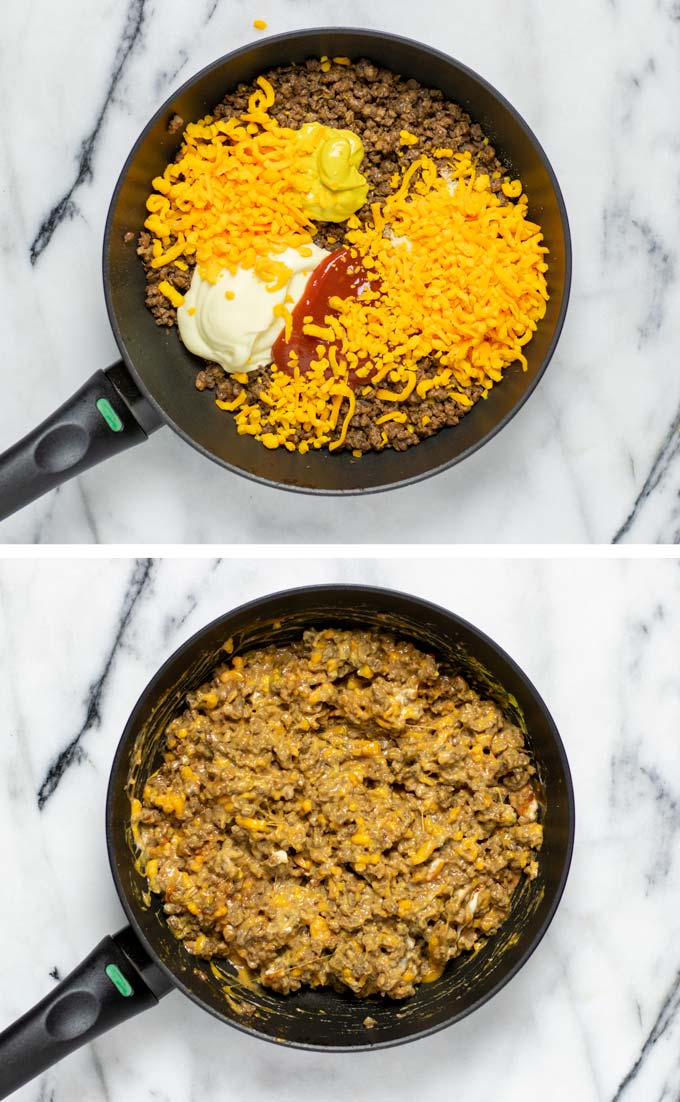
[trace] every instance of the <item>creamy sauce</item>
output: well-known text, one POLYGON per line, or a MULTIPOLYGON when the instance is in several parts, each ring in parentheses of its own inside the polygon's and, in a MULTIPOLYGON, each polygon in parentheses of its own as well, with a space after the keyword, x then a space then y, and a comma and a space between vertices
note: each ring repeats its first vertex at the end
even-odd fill
POLYGON ((306 256, 291 247, 275 258, 290 269, 290 278, 284 286, 271 291, 252 269, 239 268, 234 274, 225 270, 216 283, 210 283, 195 269, 191 285, 177 313, 177 322, 183 342, 192 353, 219 364, 230 373, 251 371, 270 363, 272 359, 272 346, 284 328, 284 319, 273 314, 275 307, 286 305, 291 311, 303 293, 309 276, 316 266, 328 255, 327 251, 312 244, 305 247, 306 256))

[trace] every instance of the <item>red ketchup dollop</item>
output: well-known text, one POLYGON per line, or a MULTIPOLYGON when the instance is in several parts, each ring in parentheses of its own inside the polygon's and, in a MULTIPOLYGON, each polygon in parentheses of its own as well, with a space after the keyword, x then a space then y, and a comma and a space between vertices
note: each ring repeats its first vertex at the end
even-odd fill
MULTIPOLYGON (((314 324, 324 327, 326 315, 338 315, 329 305, 329 300, 335 296, 344 299, 351 297, 358 298, 364 290, 373 289, 365 270, 357 259, 352 258, 350 248, 341 248, 328 255, 311 273, 302 296, 292 312, 292 329, 290 338, 287 342, 284 329, 272 346, 273 360, 279 370, 292 374, 294 369, 289 362, 290 351, 295 351, 301 374, 307 373, 312 361, 318 358, 316 350, 320 343, 329 351, 332 345, 340 352, 341 342, 337 340, 332 341, 304 334, 304 318, 312 318, 314 324)), ((368 378, 358 379, 355 372, 351 370, 348 380, 351 386, 367 382, 368 378)), ((343 361, 338 354, 338 364, 343 361)), ((333 374, 329 369, 326 376, 333 374)))

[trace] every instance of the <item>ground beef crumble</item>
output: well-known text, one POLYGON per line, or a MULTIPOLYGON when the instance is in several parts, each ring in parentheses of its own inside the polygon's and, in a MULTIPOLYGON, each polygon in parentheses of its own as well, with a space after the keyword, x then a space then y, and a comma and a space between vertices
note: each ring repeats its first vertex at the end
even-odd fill
MULTIPOLYGON (((457 104, 447 101, 439 90, 427 88, 364 59, 349 66, 334 65, 325 73, 318 59, 310 59, 302 64, 276 68, 264 74, 275 89, 276 100, 269 113, 282 125, 298 128, 307 122, 318 121, 326 125, 354 130, 361 138, 366 152, 361 170, 370 184, 367 202, 357 214, 364 221, 370 214, 370 203, 383 199, 391 192, 390 179, 395 172, 404 170, 421 152, 437 147, 450 147, 456 152, 469 151, 490 176, 494 171, 508 172, 480 127, 457 104), (399 146, 400 130, 406 129, 419 137, 418 146, 399 146)), ((470 407, 459 405, 444 388, 429 391, 425 402, 414 394, 398 408, 407 410, 414 432, 399 422, 374 423, 382 414, 394 412, 395 404, 358 393, 356 409, 341 450, 365 452, 389 447, 401 452, 442 429, 457 424, 470 407)), ((195 261, 188 257, 189 269, 184 273, 171 264, 160 269, 151 268, 151 235, 144 230, 139 234, 137 251, 145 267, 147 280, 146 303, 159 326, 174 327, 177 311, 157 288, 164 279, 183 293, 189 288, 195 261)), ((232 400, 244 389, 248 403, 256 401, 270 377, 270 368, 250 374, 248 384, 239 384, 216 363, 198 369, 195 386, 199 390, 213 390, 220 400, 232 400)), ((216 118, 235 116, 245 111, 254 86, 242 84, 224 98, 213 112, 216 118)), ((319 223, 315 244, 332 250, 342 244, 343 226, 319 223)), ((439 366, 433 358, 425 358, 418 366, 418 379, 435 376, 439 366)), ((170 133, 179 133, 186 122, 174 114, 167 125, 170 133)), ((483 392, 479 385, 460 389, 475 403, 483 392)), ((500 188, 501 180, 492 180, 491 187, 505 201, 500 188)), ((302 434, 289 439, 298 444, 302 434)))

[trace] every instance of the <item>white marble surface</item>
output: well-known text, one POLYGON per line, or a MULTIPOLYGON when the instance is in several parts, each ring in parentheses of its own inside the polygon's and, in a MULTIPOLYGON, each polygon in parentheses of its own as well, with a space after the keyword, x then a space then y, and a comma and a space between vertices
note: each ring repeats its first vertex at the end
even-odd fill
POLYGON ((152 112, 178 84, 211 59, 257 36, 251 20, 264 17, 271 32, 313 25, 345 23, 395 31, 435 44, 481 72, 511 99, 542 139, 566 194, 575 247, 575 277, 570 312, 557 354, 536 395, 502 434, 466 463, 422 485, 363 500, 309 499, 254 485, 211 465, 167 430, 4 523, 1 536, 8 542, 324 542, 403 541, 508 542, 679 541, 680 517, 677 490, 680 473, 680 375, 677 352, 680 334, 680 152, 675 114, 680 92, 680 22, 676 0, 489 0, 471 7, 467 0, 314 0, 193 0, 111 0, 107 2, 28 0, 4 5, 0 73, 4 120, 0 140, 0 214, 3 363, 0 446, 7 446, 117 354, 106 317, 100 274, 101 236, 114 179, 134 139, 152 112), (225 509, 198 508, 194 495, 200 478, 203 500, 223 501, 225 509))
POLYGON ((572 766, 577 802, 577 839, 571 876, 559 911, 544 941, 523 970, 492 1002, 457 1026, 410 1045, 375 1053, 326 1055, 283 1049, 242 1035, 205 1014, 179 994, 82 1050, 16 1094, 17 1102, 257 1102, 317 1099, 321 1102, 448 1102, 453 1098, 525 1102, 529 1098, 568 1102, 669 1102, 680 1094, 680 806, 678 640, 680 636, 680 567, 675 561, 240 561, 189 560, 134 564, 128 561, 21 561, 0 563, 0 684, 4 733, 0 743, 0 866, 4 875, 0 921, 0 1029, 50 989, 54 968, 63 976, 101 937, 123 925, 123 915, 109 873, 104 842, 103 801, 112 757, 127 715, 154 670, 178 645, 217 614, 255 596, 302 582, 363 581, 409 591, 437 600, 477 623, 512 654, 542 692, 562 734, 572 766))

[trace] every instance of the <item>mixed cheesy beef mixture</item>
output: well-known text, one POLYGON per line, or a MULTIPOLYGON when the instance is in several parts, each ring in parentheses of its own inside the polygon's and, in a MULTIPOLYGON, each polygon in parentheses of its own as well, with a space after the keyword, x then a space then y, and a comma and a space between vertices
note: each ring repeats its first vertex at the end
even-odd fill
POLYGON ((132 825, 151 890, 162 895, 168 924, 190 953, 202 958, 226 957, 278 992, 287 993, 306 985, 348 988, 360 996, 378 993, 399 999, 413 994, 417 984, 437 979, 450 959, 482 945, 508 917, 512 894, 521 876, 535 878, 542 837, 533 766, 519 729, 507 721, 496 704, 479 696, 462 677, 440 667, 434 657, 385 633, 333 629, 307 631, 299 642, 266 647, 223 662, 208 682, 187 696, 185 711, 167 726, 162 766, 145 783, 142 801, 132 800, 132 825))

